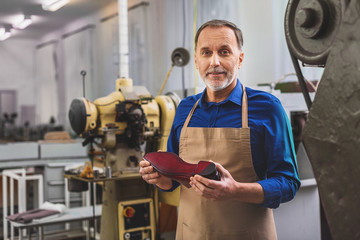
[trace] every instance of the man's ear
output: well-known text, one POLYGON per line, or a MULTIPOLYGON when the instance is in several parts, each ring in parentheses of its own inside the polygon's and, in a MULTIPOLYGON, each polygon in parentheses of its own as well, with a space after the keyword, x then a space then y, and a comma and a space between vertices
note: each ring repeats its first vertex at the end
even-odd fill
POLYGON ((239 56, 239 63, 238 68, 239 70, 242 65, 242 63, 244 58, 244 54, 242 51, 239 56))

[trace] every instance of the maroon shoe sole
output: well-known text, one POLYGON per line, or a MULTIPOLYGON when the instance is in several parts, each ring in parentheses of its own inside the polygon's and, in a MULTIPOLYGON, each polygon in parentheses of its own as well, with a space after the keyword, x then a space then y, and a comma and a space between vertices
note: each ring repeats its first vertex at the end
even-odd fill
POLYGON ((206 161, 201 161, 197 164, 191 164, 186 162, 179 157, 175 154, 170 152, 152 152, 145 155, 144 158, 145 160, 149 161, 156 171, 163 175, 179 182, 185 186, 189 188, 191 187, 189 183, 190 181, 190 177, 197 174, 206 178, 214 180, 220 180, 220 176, 218 172, 214 163, 206 161))

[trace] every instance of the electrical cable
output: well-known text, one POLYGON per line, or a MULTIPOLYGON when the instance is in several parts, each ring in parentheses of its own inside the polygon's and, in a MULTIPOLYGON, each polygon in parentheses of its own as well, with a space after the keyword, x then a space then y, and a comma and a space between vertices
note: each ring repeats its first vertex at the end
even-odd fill
MULTIPOLYGON (((193 39, 195 40, 196 31, 197 14, 197 5, 196 0, 194 0, 194 13, 193 30, 193 39)), ((197 73, 196 66, 195 68, 195 88, 194 93, 197 94, 197 86, 198 84, 197 73)), ((195 47, 195 41, 194 42, 193 40, 194 45, 195 47)), ((194 46, 194 50, 195 52, 195 48, 194 46)))
POLYGON ((187 17, 186 0, 183 0, 183 48, 185 48, 186 42, 187 26, 187 17))
MULTIPOLYGON (((186 1, 188 0, 183 0, 183 43, 182 45, 184 49, 185 47, 187 31, 187 16, 186 1)), ((187 92, 185 86, 185 79, 184 68, 181 69, 182 75, 182 80, 183 96, 184 98, 187 97, 187 92)))
POLYGON ((166 84, 172 70, 174 66, 174 64, 172 64, 166 76, 164 81, 163 82, 161 87, 158 93, 158 96, 160 96, 166 84))

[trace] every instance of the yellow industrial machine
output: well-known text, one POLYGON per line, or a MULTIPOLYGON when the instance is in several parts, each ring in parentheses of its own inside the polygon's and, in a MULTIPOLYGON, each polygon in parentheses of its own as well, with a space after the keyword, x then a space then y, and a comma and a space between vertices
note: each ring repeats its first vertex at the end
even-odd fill
POLYGON ((105 154, 104 166, 107 171, 103 179, 101 179, 103 190, 103 200, 100 239, 105 240, 122 239, 139 239, 146 240, 155 239, 158 198, 154 187, 143 181, 139 173, 138 165, 142 158, 144 152, 156 151, 160 149, 166 150, 166 144, 177 106, 180 100, 176 94, 160 95, 154 99, 144 86, 134 86, 131 79, 120 78, 116 82, 116 91, 105 97, 96 99, 93 103, 84 98, 74 99, 71 105, 69 115, 70 122, 74 131, 85 139, 84 144, 93 143, 104 150, 105 154))

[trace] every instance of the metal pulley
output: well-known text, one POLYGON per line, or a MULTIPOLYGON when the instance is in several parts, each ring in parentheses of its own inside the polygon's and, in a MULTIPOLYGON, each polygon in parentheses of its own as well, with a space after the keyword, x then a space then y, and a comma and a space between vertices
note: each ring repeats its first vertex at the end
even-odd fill
POLYGON ((318 66, 325 65, 328 54, 339 29, 342 17, 349 0, 289 0, 285 15, 285 32, 287 44, 290 51, 294 56, 305 64, 318 66))
POLYGON ((190 55, 187 49, 179 47, 179 48, 174 49, 171 55, 171 60, 173 65, 181 67, 185 66, 189 61, 190 59, 190 55))

